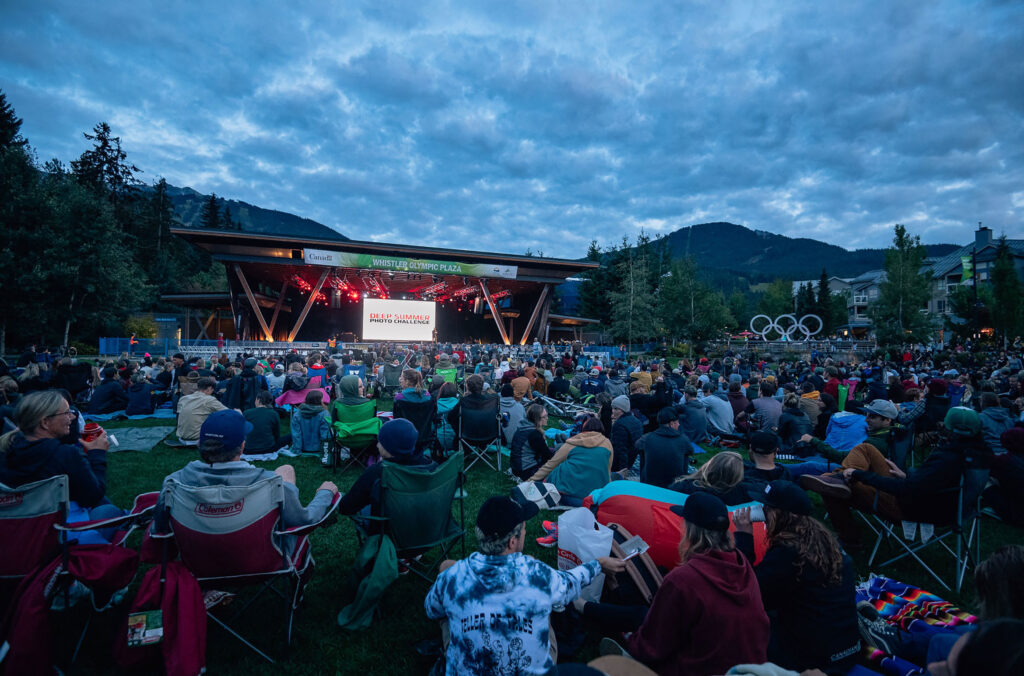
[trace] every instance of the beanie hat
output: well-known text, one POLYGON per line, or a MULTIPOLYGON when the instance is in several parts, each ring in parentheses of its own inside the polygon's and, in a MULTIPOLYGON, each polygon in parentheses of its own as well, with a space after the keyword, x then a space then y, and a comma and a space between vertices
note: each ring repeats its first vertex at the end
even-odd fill
POLYGON ((631 407, 629 397, 625 395, 619 395, 612 399, 611 406, 620 410, 626 413, 630 413, 631 407))
POLYGON ((947 430, 959 436, 977 436, 981 431, 981 423, 979 415, 972 409, 961 406, 950 408, 944 419, 944 425, 947 430))
POLYGON ((382 447, 390 454, 394 456, 410 456, 415 453, 418 436, 418 431, 412 422, 403 418, 397 418, 385 423, 380 429, 378 436, 378 440, 382 447))

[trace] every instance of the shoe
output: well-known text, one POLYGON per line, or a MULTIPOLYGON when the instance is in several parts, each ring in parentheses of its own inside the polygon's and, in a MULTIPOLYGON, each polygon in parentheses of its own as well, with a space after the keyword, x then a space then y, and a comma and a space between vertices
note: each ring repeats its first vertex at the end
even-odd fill
POLYGON ((546 536, 536 539, 537 544, 542 547, 549 548, 556 547, 558 542, 557 529, 555 532, 546 536))
POLYGON ((867 601, 862 601, 857 604, 858 618, 858 628, 862 638, 866 644, 890 655, 894 655, 899 645, 899 629, 879 617, 876 609, 867 601))
POLYGON ((348 461, 351 457, 351 452, 349 448, 342 446, 339 450, 339 461, 348 461))
POLYGON ((602 656, 614 655, 619 656, 628 656, 627 651, 617 642, 613 638, 603 637, 599 646, 599 654, 602 656))
POLYGON ((805 475, 800 478, 800 486, 806 490, 817 492, 823 496, 839 498, 848 498, 852 495, 851 490, 842 477, 834 474, 824 474, 819 476, 809 475, 805 475))
POLYGON ((398 565, 397 569, 398 575, 402 576, 406 575, 410 572, 409 561, 408 559, 400 558, 398 561, 398 565))
POLYGON ((556 522, 551 521, 547 520, 542 520, 542 528, 549 534, 553 533, 557 533, 558 527, 556 522))

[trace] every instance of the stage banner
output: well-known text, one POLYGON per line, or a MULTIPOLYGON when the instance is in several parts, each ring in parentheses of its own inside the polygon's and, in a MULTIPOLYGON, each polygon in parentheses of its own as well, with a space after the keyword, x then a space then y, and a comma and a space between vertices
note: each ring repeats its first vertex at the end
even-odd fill
POLYGON ((311 265, 351 268, 438 275, 457 275, 487 278, 515 279, 517 274, 517 266, 507 266, 491 264, 479 264, 384 256, 313 249, 304 249, 304 263, 311 265))
POLYGON ((363 310, 363 327, 362 340, 413 341, 430 342, 433 338, 436 316, 436 306, 435 302, 364 298, 362 302, 363 310))

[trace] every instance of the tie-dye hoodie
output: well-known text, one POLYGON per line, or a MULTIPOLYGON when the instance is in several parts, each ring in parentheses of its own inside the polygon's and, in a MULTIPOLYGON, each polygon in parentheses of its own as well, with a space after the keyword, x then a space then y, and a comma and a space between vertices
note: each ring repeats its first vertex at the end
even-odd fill
POLYGON ((567 606, 600 571, 599 562, 591 561, 566 571, 558 571, 529 556, 518 553, 496 556, 474 553, 440 574, 427 594, 424 604, 427 616, 434 620, 448 619, 451 641, 447 651, 446 673, 450 675, 513 676, 523 674, 547 674, 554 665, 549 653, 549 619, 553 606, 567 606))

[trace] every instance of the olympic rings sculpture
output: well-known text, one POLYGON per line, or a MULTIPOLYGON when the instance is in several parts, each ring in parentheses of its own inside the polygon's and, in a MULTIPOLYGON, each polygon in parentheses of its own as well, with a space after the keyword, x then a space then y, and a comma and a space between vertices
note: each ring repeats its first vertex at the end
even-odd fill
POLYGON ((802 340, 806 340, 820 333, 823 328, 823 321, 817 314, 806 314, 798 320, 793 314, 783 314, 773 319, 766 315, 760 314, 753 317, 750 322, 750 330, 766 341, 769 333, 775 332, 780 340, 793 340, 793 335, 799 330, 802 335, 802 340), (809 319, 817 322, 817 328, 812 331, 804 322, 809 319))

